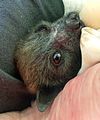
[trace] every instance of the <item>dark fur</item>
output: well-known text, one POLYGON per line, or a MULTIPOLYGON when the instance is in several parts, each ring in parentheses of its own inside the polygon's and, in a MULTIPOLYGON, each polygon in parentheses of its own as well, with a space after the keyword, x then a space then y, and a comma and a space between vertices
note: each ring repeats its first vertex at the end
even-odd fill
POLYGON ((44 22, 37 26, 27 37, 19 42, 17 47, 16 50, 15 60, 17 65, 17 67, 23 80, 24 80, 27 86, 33 93, 36 92, 37 88, 42 87, 40 86, 45 86, 49 87, 63 85, 67 82, 72 78, 76 76, 81 66, 81 60, 80 41, 81 29, 83 26, 83 24, 79 17, 77 13, 73 12, 69 14, 60 19, 56 22, 52 24, 47 22, 44 22), (52 62, 52 58, 53 54, 57 51, 58 51, 62 54, 62 58, 61 63, 59 66, 54 65, 52 62), (41 24, 43 25, 44 23, 47 28, 48 29, 40 31, 39 28, 40 30, 39 26, 41 26, 41 24))

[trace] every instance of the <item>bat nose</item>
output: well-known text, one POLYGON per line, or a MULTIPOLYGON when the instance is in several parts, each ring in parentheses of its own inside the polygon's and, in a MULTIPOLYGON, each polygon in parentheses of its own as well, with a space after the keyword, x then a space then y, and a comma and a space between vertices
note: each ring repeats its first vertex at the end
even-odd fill
POLYGON ((81 26, 81 21, 79 17, 79 14, 76 12, 71 12, 67 15, 66 20, 66 29, 70 29, 68 28, 75 29, 79 29, 81 26))
POLYGON ((76 21, 80 20, 79 15, 77 12, 70 12, 67 17, 68 18, 72 21, 72 20, 76 21))

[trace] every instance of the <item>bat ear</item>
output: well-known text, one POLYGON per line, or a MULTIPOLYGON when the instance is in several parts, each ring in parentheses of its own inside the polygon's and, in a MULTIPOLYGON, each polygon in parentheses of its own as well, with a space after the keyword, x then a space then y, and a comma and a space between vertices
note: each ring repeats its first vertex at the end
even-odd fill
POLYGON ((36 101, 38 109, 40 112, 44 112, 49 106, 50 104, 51 106, 51 102, 52 103, 54 99, 60 91, 61 91, 62 87, 45 87, 41 88, 37 93, 37 96, 36 101))

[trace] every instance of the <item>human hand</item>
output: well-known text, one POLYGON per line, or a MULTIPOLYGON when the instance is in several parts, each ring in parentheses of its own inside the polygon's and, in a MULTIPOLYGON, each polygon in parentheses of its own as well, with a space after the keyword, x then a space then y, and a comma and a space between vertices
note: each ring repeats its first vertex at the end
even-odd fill
POLYGON ((13 112, 5 113, 0 115, 0 120, 67 120, 65 119, 72 120, 99 120, 100 116, 100 71, 100 63, 90 68, 82 74, 78 76, 72 80, 69 81, 64 88, 63 91, 61 91, 54 101, 52 105, 48 110, 43 113, 40 113, 37 109, 35 105, 35 103, 31 106, 33 107, 28 108, 25 110, 21 112, 13 112))

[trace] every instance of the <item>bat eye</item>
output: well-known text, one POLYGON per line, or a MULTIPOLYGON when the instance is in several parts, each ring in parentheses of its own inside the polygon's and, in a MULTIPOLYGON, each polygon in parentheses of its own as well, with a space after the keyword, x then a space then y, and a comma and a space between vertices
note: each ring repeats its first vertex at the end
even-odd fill
POLYGON ((59 65, 61 61, 61 57, 62 57, 60 52, 55 52, 53 55, 53 62, 55 65, 59 65))

